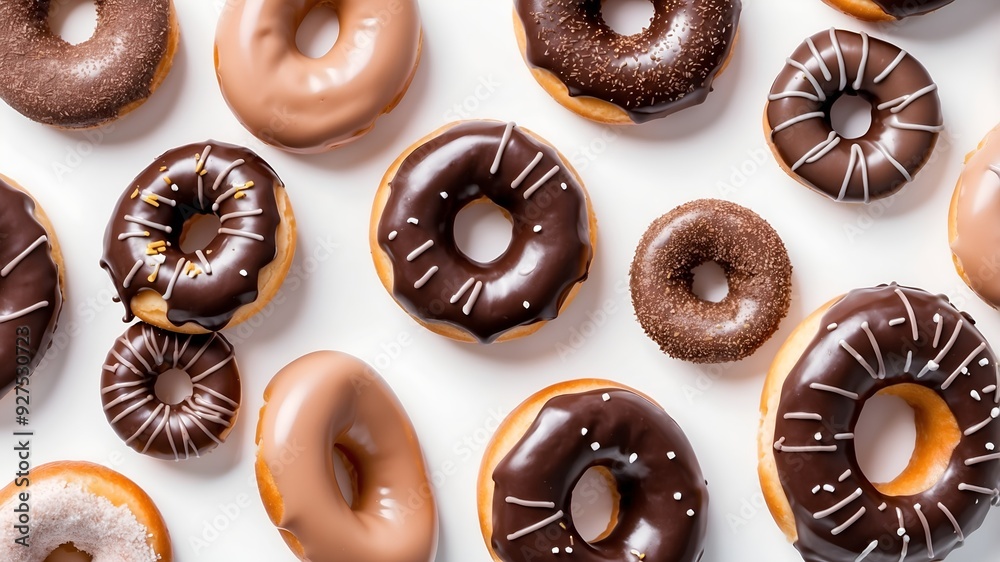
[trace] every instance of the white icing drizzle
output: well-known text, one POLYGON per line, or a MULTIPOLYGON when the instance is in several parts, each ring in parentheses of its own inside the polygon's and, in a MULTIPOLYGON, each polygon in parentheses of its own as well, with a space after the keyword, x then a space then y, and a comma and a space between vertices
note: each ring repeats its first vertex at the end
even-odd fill
POLYGON ((791 167, 792 171, 798 170, 802 165, 814 163, 818 161, 835 148, 842 140, 836 131, 831 131, 825 140, 822 141, 808 151, 791 167))
POLYGON ((157 202, 163 202, 172 207, 176 207, 177 203, 176 200, 171 199, 162 195, 155 193, 149 190, 144 190, 141 194, 145 197, 150 198, 157 202))
POLYGON ((776 101, 788 98, 799 97, 807 99, 814 102, 820 102, 820 98, 815 95, 807 92, 793 91, 787 91, 776 94, 769 94, 768 99, 770 101, 776 101))
POLYGON ((129 215, 125 215, 123 220, 159 230, 169 234, 174 230, 168 225, 164 225, 146 220, 142 218, 129 215))
POLYGON ((785 414, 784 414, 783 418, 787 420, 805 420, 822 421, 822 417, 819 413, 801 412, 790 412, 785 414))
POLYGON ((235 185, 218 197, 213 204, 212 207, 213 212, 217 212, 220 208, 222 203, 230 198, 246 189, 251 189, 252 185, 243 184, 241 185, 235 185))
POLYGON ((976 355, 977 355, 985 349, 987 345, 985 342, 981 342, 979 346, 971 353, 967 357, 955 371, 942 383, 941 388, 943 390, 947 390, 954 380, 962 371, 967 369, 967 367, 974 359, 976 355))
POLYGON ((888 126, 902 130, 908 130, 925 132, 930 133, 938 133, 944 130, 944 125, 930 125, 924 124, 903 122, 897 117, 894 119, 887 119, 885 122, 888 126))
POLYGON ((32 252, 48 240, 47 235, 43 235, 38 238, 24 250, 9 262, 0 272, 0 278, 5 278, 32 252))
POLYGON ((932 343, 932 347, 936 349, 939 343, 941 334, 943 329, 943 320, 939 313, 935 313, 933 317, 933 321, 936 325, 935 334, 932 343))
POLYGON ((888 321, 888 325, 891 327, 894 327, 902 324, 906 322, 905 318, 899 317, 901 318, 896 318, 888 321))
POLYGON ((958 491, 968 491, 972 492, 986 495, 995 496, 1000 492, 995 488, 992 489, 974 485, 971 485, 963 482, 958 485, 958 491))
POLYGON ((877 379, 879 378, 877 373, 859 353, 844 340, 840 339, 839 345, 848 352, 851 356, 855 358, 860 365, 869 373, 872 378, 877 379))
POLYGON ((846 87, 847 83, 846 64, 842 49, 836 34, 835 28, 830 28, 829 33, 833 48, 837 56, 840 77, 839 90, 843 91, 846 87))
POLYGON ((912 350, 908 350, 907 353, 907 357, 906 362, 904 368, 904 372, 909 372, 910 368, 912 364, 912 350))
POLYGON ((970 466, 981 463, 996 460, 1000 460, 1000 453, 995 453, 971 458, 965 460, 964 463, 966 466, 970 466))
POLYGON ((0 324, 8 322, 25 316, 35 311, 49 306, 49 301, 44 300, 17 311, 4 315, 0 315, 0 324))
POLYGON ((439 269, 437 265, 433 266, 425 272, 425 274, 414 283, 414 288, 419 289, 423 287, 439 269))
POLYGON ((834 435, 834 439, 837 440, 849 440, 854 439, 854 433, 848 432, 846 433, 838 433, 834 435))
POLYGON ((207 258, 201 249, 200 249, 195 252, 201 263, 204 271, 206 274, 211 275, 212 273, 212 269, 209 262, 207 258))
POLYGON ((862 57, 859 65, 859 69, 855 80, 851 87, 855 90, 860 90, 864 77, 869 56, 869 36, 864 32, 860 32, 862 39, 862 57))
POLYGON ((237 229, 223 228, 218 229, 218 234, 238 236, 258 241, 264 241, 264 237, 262 235, 237 229))
POLYGON ((559 172, 561 168, 557 165, 552 168, 541 178, 530 187, 524 191, 523 196, 525 200, 529 199, 534 193, 559 172))
POLYGON ((885 157, 901 174, 907 182, 912 181, 912 176, 900 162, 894 157, 890 153, 882 143, 878 141, 873 141, 873 143, 885 157))
POLYGON ((116 350, 112 349, 111 354, 113 355, 120 365, 124 366, 135 374, 141 374, 139 370, 131 363, 123 358, 116 350))
POLYGON ((550 524, 555 522, 562 518, 564 514, 561 509, 551 516, 538 522, 513 533, 507 535, 507 540, 511 541, 539 530, 550 524))
POLYGON ((960 525, 957 520, 947 507, 942 503, 938 501, 937 505, 939 509, 943 512, 946 517, 952 524, 955 532, 958 538, 958 542, 964 542, 965 537, 960 525))
POLYGON ((123 288, 129 288, 134 278, 144 263, 145 262, 139 258, 126 276, 123 281, 123 288))
POLYGON ((902 536, 906 534, 905 523, 903 513, 901 507, 896 507, 895 510, 896 511, 898 524, 897 535, 902 536))
POLYGON ((806 42, 814 58, 820 66, 821 71, 825 80, 829 82, 832 78, 832 75, 830 71, 815 45, 811 37, 806 39, 806 42))
POLYGON ((204 180, 200 173, 197 177, 197 191, 199 207, 200 209, 204 209, 204 180))
POLYGON ((149 237, 150 233, 147 231, 136 231, 132 232, 122 233, 117 236, 119 241, 135 237, 149 237))
POLYGON ((781 437, 774 445, 775 449, 781 452, 796 453, 825 452, 834 452, 838 449, 836 445, 821 445, 799 446, 788 446, 784 445, 785 437, 781 437))
POLYGON ((932 559, 934 558, 933 540, 931 531, 929 525, 925 516, 921 510, 921 505, 918 503, 913 506, 920 521, 925 533, 926 542, 927 542, 928 557, 932 559))
POLYGON ((831 393, 846 397, 853 400, 857 400, 860 396, 856 393, 843 389, 820 383, 812 383, 808 386, 812 389, 831 393))
POLYGON ((889 76, 899 65, 908 53, 905 51, 901 50, 897 56, 879 75, 874 78, 874 83, 879 84, 889 76))
POLYGON ((195 376, 191 376, 191 383, 198 383, 209 376, 213 374, 232 361, 236 356, 231 352, 228 356, 215 365, 207 369, 200 374, 195 376))
POLYGON ((463 313, 467 316, 470 315, 479 297, 483 287, 483 281, 477 281, 468 300, 462 309, 463 313))
POLYGON ((406 259, 408 262, 412 262, 429 249, 434 245, 434 240, 429 239, 420 246, 415 249, 407 255, 406 259))
POLYGON ((878 546, 879 540, 873 540, 859 556, 855 560, 855 562, 860 562, 868 556, 878 546))
POLYGON ((866 509, 863 505, 858 511, 842 524, 836 527, 831 530, 831 534, 835 536, 838 535, 851 526, 863 516, 866 512, 866 509))
POLYGON ((548 501, 539 501, 525 500, 512 496, 508 496, 504 499, 506 503, 527 507, 536 508, 544 508, 555 509, 555 503, 548 501))
POLYGON ((196 156, 195 161, 196 162, 195 169, 195 173, 200 173, 202 169, 203 169, 212 150, 212 145, 206 145, 201 154, 196 156))
POLYGON ((937 90, 937 85, 933 83, 910 94, 906 94, 897 98, 878 105, 876 109, 881 110, 890 109, 890 112, 894 114, 899 113, 911 104, 927 94, 937 90))
POLYGON ((245 211, 239 211, 226 214, 219 217, 220 222, 223 223, 233 219, 248 217, 260 215, 263 213, 263 209, 255 209, 257 210, 245 211))
POLYGON ((237 159, 229 164, 219 175, 214 182, 212 187, 212 191, 216 191, 220 187, 227 177, 235 168, 245 164, 245 161, 242 159, 237 159))
POLYGON ((456 304, 468 290, 468 289, 472 287, 476 281, 475 278, 469 278, 460 288, 458 292, 452 296, 450 300, 450 304, 456 304))
POLYGON ((959 319, 953 332, 948 341, 935 358, 926 364, 917 375, 918 379, 923 377, 927 372, 936 371, 944 358, 951 349, 958 337, 960 331, 964 323, 963 319, 959 319))
POLYGON ((490 174, 496 174, 499 168, 505 150, 510 140, 513 129, 515 126, 515 122, 508 122, 506 126, 494 160, 490 169, 490 174))
POLYGON ((838 482, 842 482, 844 481, 851 476, 852 472, 851 469, 848 469, 838 477, 838 482))
POLYGON ((886 373, 883 357, 880 348, 874 335, 871 330, 867 321, 861 324, 861 327, 868 337, 872 346, 874 352, 877 358, 878 368, 878 379, 885 379, 886 373))
POLYGON ((543 157, 543 152, 538 152, 534 158, 520 174, 515 178, 511 184, 511 189, 517 189, 534 169, 541 161, 543 157))
POLYGON ((913 342, 918 340, 918 331, 916 323, 914 310, 904 293, 897 287, 894 291, 903 303, 906 310, 911 325, 913 342))
POLYGON ((175 270, 173 274, 163 295, 163 300, 168 300, 171 298, 173 290, 178 279, 181 273, 183 267, 186 261, 185 258, 180 258, 175 266, 175 270))
POLYGON ((817 80, 808 68, 798 61, 791 58, 786 59, 786 64, 795 68, 802 72, 813 87, 816 93, 816 97, 819 102, 823 102, 827 99, 825 93, 817 80))
POLYGON ((828 508, 814 513, 813 515, 814 519, 823 519, 837 512, 859 498, 863 493, 861 488, 857 488, 854 492, 845 498, 828 508))
POLYGON ((811 112, 794 117, 780 124, 772 129, 771 133, 772 137, 779 132, 799 123, 813 119, 819 118, 823 118, 826 114, 816 111, 818 112, 811 112))

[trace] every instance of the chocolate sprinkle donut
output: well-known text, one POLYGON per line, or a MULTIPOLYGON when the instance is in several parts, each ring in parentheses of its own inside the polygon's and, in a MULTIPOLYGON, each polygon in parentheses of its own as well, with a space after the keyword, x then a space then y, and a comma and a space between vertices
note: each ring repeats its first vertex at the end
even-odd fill
POLYGON ((110 121, 133 109, 149 96, 168 71, 179 35, 170 0, 97 0, 97 27, 92 37, 79 45, 71 45, 53 33, 48 22, 50 0, 3 0, 0 4, 0 96, 9 105, 30 119, 62 128, 89 128, 110 121))
POLYGON ((771 226, 754 212, 733 203, 719 200, 703 199, 684 204, 653 222, 640 241, 630 272, 630 286, 633 304, 638 320, 649 337, 659 345, 662 351, 676 358, 699 363, 735 361, 749 356, 771 337, 789 309, 792 268, 783 242, 771 226), (729 287, 729 293, 722 301, 715 303, 703 300, 692 292, 693 268, 707 262, 715 262, 724 269, 729 287))
POLYGON ((196 457, 213 449, 225 440, 236 420, 241 400, 241 383, 232 345, 221 334, 183 335, 165 331, 143 323, 135 323, 117 340, 108 355, 101 377, 101 396, 105 414, 113 429, 124 442, 138 452, 159 458, 178 460, 196 457), (187 373, 193 384, 192 394, 176 404, 166 404, 156 396, 155 385, 160 374, 176 368, 187 373))

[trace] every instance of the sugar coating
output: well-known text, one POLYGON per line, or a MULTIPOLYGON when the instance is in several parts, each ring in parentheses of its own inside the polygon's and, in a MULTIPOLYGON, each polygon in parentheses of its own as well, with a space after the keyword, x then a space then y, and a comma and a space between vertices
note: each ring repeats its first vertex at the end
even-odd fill
POLYGON ((140 523, 127 506, 116 507, 106 498, 90 493, 78 484, 65 481, 48 480, 31 485, 27 490, 30 494, 30 527, 29 546, 25 548, 13 541, 21 535, 12 527, 16 524, 14 509, 19 502, 16 496, 0 507, 0 560, 7 562, 43 562, 52 551, 64 544, 69 543, 92 556, 94 562, 156 562, 159 558, 147 541, 148 529, 140 523))

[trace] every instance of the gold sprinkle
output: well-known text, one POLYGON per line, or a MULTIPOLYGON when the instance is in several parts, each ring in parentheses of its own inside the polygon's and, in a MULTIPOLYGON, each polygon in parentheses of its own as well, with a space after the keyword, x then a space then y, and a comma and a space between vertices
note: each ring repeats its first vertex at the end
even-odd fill
POLYGON ((160 268, 160 264, 156 262, 153 272, 149 275, 147 279, 149 283, 155 282, 160 268))
POLYGON ((645 553, 641 553, 637 550, 636 549, 632 549, 631 548, 630 553, 637 557, 640 560, 644 560, 645 556, 646 556, 645 553))
POLYGON ((255 183, 252 181, 247 181, 244 185, 243 187, 246 188, 250 188, 254 187, 255 183))
POLYGON ((205 162, 201 160, 201 156, 200 153, 196 153, 195 158, 196 161, 195 172, 199 174, 203 171, 205 162))
POLYGON ((130 198, 133 199, 134 199, 139 195, 140 191, 137 187, 134 192, 131 194, 130 198))
POLYGON ((241 192, 237 192, 233 197, 235 199, 241 199, 246 197, 247 196, 245 193, 241 192))
POLYGON ((199 172, 200 177, 201 176, 203 176, 207 174, 207 170, 203 169, 199 172))
POLYGON ((172 185, 173 182, 171 180, 168 176, 165 176, 164 175, 163 180, 167 185, 172 185))
POLYGON ((141 200, 155 207, 159 207, 160 205, 157 200, 157 196, 154 194, 152 194, 147 196, 143 196, 141 200))
POLYGON ((567 528, 564 522, 560 522, 559 525, 562 529, 566 529, 567 528))
POLYGON ((161 166, 159 170, 161 172, 165 172, 169 169, 165 166, 161 166))

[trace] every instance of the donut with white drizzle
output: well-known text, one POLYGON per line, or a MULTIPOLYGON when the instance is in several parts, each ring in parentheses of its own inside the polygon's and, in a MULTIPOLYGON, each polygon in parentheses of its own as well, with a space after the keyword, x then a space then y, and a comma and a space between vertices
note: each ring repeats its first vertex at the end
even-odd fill
POLYGON ((236 421, 241 401, 241 382, 233 348, 223 335, 216 333, 189 335, 168 332, 143 323, 135 323, 117 340, 104 363, 101 380, 101 398, 105 414, 113 429, 124 442, 137 452, 164 459, 181 460, 200 456, 224 442, 236 421), (192 392, 177 404, 168 404, 159 399, 154 389, 159 375, 173 369, 179 369, 191 376, 192 392))
POLYGON ((816 311, 791 335, 773 363, 766 382, 762 402, 763 419, 759 442, 761 483, 772 514, 807 562, 908 562, 943 559, 981 525, 992 503, 1000 497, 1000 413, 996 356, 969 316, 955 309, 945 297, 893 284, 853 291, 816 311), (917 438, 913 455, 907 468, 890 483, 871 483, 862 473, 855 454, 854 431, 865 402, 880 393, 898 396, 914 408, 917 438))
POLYGON ((27 192, 12 180, 0 174, 0 338, 0 398, 16 385, 23 390, 29 383, 31 374, 50 344, 63 303, 62 258, 53 230, 41 208, 27 192))
POLYGON ((129 186, 118 203, 106 231, 102 267, 108 272, 125 308, 126 323, 135 316, 160 328, 187 333, 202 333, 236 325, 258 311, 277 292, 291 264, 295 245, 294 218, 284 185, 270 166, 250 149, 209 140, 169 150, 144 170, 129 186), (185 253, 182 246, 192 221, 213 213, 221 223, 216 235, 204 248, 185 253))
POLYGON ((892 195, 913 179, 928 159, 944 126, 937 87, 924 67, 912 56, 890 43, 858 33, 831 28, 806 39, 789 58, 773 84, 765 111, 764 126, 772 150, 785 171, 797 181, 834 200, 865 203, 892 195), (857 95, 872 103, 872 126, 863 136, 853 139, 844 138, 832 127, 830 113, 833 105, 842 95, 857 95))
POLYGON ((707 485, 693 448, 677 423, 651 398, 616 382, 597 379, 582 379, 555 384, 529 397, 502 422, 487 449, 478 475, 478 501, 481 529, 493 560, 503 562, 570 559, 585 562, 640 560, 667 562, 697 562, 704 553, 709 501, 707 485), (593 467, 607 479, 617 500, 609 526, 600 538, 587 544, 574 523, 573 491, 586 471, 593 467))
POLYGON ((525 129, 498 121, 468 121, 450 124, 412 145, 388 170, 377 193, 371 221, 370 244, 380 279, 401 307, 429 329, 456 339, 485 343, 525 336, 558 315, 587 276, 596 243, 596 223, 587 194, 578 176, 558 151, 525 129), (480 263, 464 255, 455 243, 454 220, 462 208, 489 199, 505 212, 514 226, 508 250, 490 263, 480 263))

